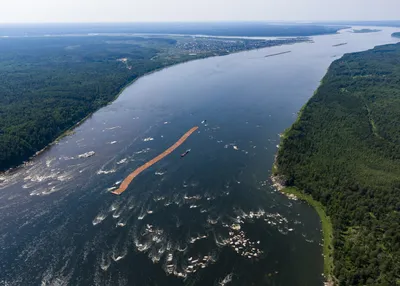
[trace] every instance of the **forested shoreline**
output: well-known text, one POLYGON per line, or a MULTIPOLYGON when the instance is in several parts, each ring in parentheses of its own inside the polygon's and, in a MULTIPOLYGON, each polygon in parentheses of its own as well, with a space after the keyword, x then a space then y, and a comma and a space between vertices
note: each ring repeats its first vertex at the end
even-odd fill
POLYGON ((400 44, 380 46, 365 52, 347 54, 332 63, 320 86, 314 95, 302 109, 297 120, 285 133, 278 152, 274 174, 281 179, 286 186, 294 186, 323 204, 333 224, 333 243, 334 275, 340 285, 400 285, 400 48, 400 44))
POLYGON ((267 40, 225 39, 157 36, 150 37, 118 36, 66 36, 62 37, 30 37, 0 38, 0 172, 21 164, 90 114, 112 101, 123 88, 139 77, 151 72, 179 63, 211 56, 225 55, 234 52, 292 43, 309 40, 305 38, 267 40))

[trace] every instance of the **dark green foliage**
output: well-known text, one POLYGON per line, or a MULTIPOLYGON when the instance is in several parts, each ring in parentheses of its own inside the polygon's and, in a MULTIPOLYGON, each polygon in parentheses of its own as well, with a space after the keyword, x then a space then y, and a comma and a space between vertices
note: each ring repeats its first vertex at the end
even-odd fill
POLYGON ((48 144, 63 132, 92 112, 111 101, 126 84, 147 72, 175 63, 173 59, 161 62, 151 60, 159 51, 161 47, 175 46, 176 40, 159 38, 153 39, 118 37, 64 37, 52 38, 28 38, 0 39, 0 171, 20 163, 48 144), (126 63, 117 60, 122 58, 128 58, 126 63))
POLYGON ((286 133, 277 157, 278 173, 285 177, 289 185, 293 185, 310 194, 325 205, 334 227, 334 251, 335 275, 342 285, 400 285, 400 48, 400 44, 382 46, 365 52, 349 54, 332 63, 318 90, 301 111, 299 118, 286 133))
POLYGON ((240 51, 304 41, 308 38, 297 38, 272 40, 262 40, 228 39, 156 36, 150 37, 115 36, 87 36, 31 37, 0 38, 0 171, 18 165, 43 148, 67 130, 91 113, 110 102, 126 85, 143 74, 168 66, 190 60, 240 51))

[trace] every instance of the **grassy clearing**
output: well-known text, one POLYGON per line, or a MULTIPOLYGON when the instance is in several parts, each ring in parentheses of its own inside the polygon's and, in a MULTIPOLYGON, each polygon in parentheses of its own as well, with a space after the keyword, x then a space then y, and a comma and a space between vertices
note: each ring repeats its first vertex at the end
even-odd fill
POLYGON ((300 199, 307 202, 316 210, 321 220, 323 233, 323 244, 324 266, 324 274, 327 280, 331 280, 333 276, 333 232, 332 225, 331 221, 329 217, 326 213, 323 205, 319 202, 315 200, 311 196, 300 191, 294 187, 287 187, 281 190, 284 194, 294 194, 300 199))

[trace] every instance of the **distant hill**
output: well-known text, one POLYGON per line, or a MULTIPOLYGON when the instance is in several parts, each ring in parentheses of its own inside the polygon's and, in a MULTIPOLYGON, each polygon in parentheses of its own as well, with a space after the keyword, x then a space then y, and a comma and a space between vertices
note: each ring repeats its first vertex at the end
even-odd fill
POLYGON ((335 33, 339 30, 346 27, 343 25, 329 26, 310 24, 275 24, 263 22, 220 22, 192 23, 135 23, 113 24, 87 24, 31 24, 27 25, 23 24, 6 24, 0 25, 0 36, 19 36, 50 35, 81 34, 112 33, 136 33, 159 34, 209 35, 212 36, 255 36, 264 37, 309 36, 335 33))
POLYGON ((357 26, 372 26, 391 27, 400 27, 400 21, 398 20, 387 20, 385 21, 341 21, 321 22, 316 22, 313 24, 322 25, 338 25, 357 26))
POLYGON ((285 133, 277 156, 275 173, 288 186, 293 186, 310 195, 324 205, 333 225, 334 233, 334 274, 340 285, 400 285, 400 68, 400 44, 380 46, 365 52, 347 54, 332 63, 316 93, 302 109, 297 121, 285 133))

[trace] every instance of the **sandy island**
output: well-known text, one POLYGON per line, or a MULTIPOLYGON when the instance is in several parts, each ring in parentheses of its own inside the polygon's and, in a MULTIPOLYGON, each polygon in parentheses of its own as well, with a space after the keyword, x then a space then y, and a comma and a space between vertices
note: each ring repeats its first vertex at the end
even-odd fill
POLYGON ((112 192, 114 194, 119 195, 125 191, 134 178, 140 174, 143 171, 164 158, 165 157, 171 153, 177 148, 185 141, 186 141, 189 136, 199 128, 196 126, 192 128, 182 136, 179 140, 166 150, 165 151, 146 163, 135 170, 124 179, 119 188, 112 192))

